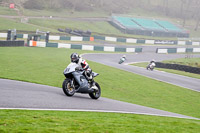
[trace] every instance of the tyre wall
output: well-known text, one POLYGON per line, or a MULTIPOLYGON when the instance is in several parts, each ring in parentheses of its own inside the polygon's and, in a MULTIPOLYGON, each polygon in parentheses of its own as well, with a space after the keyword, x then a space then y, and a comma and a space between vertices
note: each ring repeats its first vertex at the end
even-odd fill
POLYGON ((156 67, 160 68, 164 68, 178 70, 192 73, 199 74, 200 74, 200 68, 183 65, 177 64, 172 64, 166 63, 156 62, 156 67))

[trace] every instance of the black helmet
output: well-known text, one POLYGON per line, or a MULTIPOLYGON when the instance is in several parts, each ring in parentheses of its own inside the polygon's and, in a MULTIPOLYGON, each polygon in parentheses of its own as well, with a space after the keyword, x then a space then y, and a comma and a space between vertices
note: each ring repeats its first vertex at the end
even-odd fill
POLYGON ((152 63, 154 62, 155 64, 155 60, 153 59, 149 62, 152 63))
POLYGON ((78 63, 79 58, 80 58, 78 54, 77 53, 73 53, 72 55, 71 53, 71 62, 78 63))

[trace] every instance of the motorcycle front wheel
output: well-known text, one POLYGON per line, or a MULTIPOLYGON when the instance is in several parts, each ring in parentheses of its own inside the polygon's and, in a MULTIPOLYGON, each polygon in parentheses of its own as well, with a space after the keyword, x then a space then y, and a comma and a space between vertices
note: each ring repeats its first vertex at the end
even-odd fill
POLYGON ((63 82, 62 86, 63 90, 64 93, 68 96, 73 96, 75 93, 75 89, 74 85, 71 85, 70 80, 71 79, 65 79, 63 82))
POLYGON ((101 89, 98 83, 96 81, 95 84, 98 89, 98 90, 93 91, 95 92, 89 93, 89 96, 93 99, 98 99, 101 95, 101 89))

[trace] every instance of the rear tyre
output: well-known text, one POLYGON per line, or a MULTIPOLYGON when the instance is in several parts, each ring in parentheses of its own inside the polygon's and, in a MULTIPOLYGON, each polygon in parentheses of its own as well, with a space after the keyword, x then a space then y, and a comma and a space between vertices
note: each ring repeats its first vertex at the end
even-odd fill
POLYGON ((70 79, 65 79, 63 82, 62 89, 63 87, 63 92, 68 96, 73 96, 75 93, 75 89, 74 85, 71 85, 70 83, 70 79))
POLYGON ((101 95, 101 89, 98 83, 96 81, 95 84, 98 89, 98 90, 93 91, 95 92, 89 93, 89 96, 93 99, 98 99, 101 95))
POLYGON ((120 64, 122 64, 124 62, 120 60, 119 63, 120 64))

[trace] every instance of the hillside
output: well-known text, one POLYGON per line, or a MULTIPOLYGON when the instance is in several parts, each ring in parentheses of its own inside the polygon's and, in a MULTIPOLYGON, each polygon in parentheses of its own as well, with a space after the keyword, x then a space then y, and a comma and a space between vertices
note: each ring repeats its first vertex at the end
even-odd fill
MULTIPOLYGON (((183 20, 181 17, 177 17, 179 14, 177 9, 174 15, 169 13, 174 10, 170 10, 167 17, 164 11, 158 11, 163 5, 157 0, 157 4, 150 2, 152 8, 147 8, 145 2, 143 1, 143 5, 139 5, 142 3, 132 6, 135 8, 127 7, 126 10, 124 6, 122 7, 123 11, 118 9, 117 4, 113 4, 110 8, 107 4, 106 6, 110 9, 104 10, 105 7, 97 7, 97 5, 93 6, 90 10, 86 7, 79 9, 63 8, 63 9, 56 7, 49 9, 48 6, 42 10, 34 9, 29 9, 23 8, 23 10, 17 6, 16 7, 17 11, 4 6, 0 6, 0 16, 1 14, 0 22, 2 25, 0 30, 5 32, 10 27, 15 28, 19 31, 25 31, 25 30, 35 32, 36 29, 47 30, 54 34, 58 33, 57 28, 63 28, 63 29, 67 28, 85 30, 91 30, 95 34, 100 34, 114 36, 130 37, 139 38, 150 38, 157 39, 159 38, 152 37, 124 34, 119 31, 112 26, 103 19, 101 21, 101 17, 102 18, 109 18, 113 14, 122 14, 139 17, 150 18, 154 18, 167 20, 179 25, 183 25, 183 20), (41 17, 43 18, 34 18, 28 19, 28 22, 21 27, 21 18, 30 17, 30 16, 41 17), (89 20, 72 19, 74 20, 66 19, 60 19, 56 17, 65 18, 92 18, 89 20), (7 16, 19 16, 19 18, 5 18, 7 16), (7 27, 5 21, 10 21, 7 27), (100 18, 97 22, 95 19, 97 18, 100 18), (24 25, 26 27, 24 30, 24 25), (21 11, 21 14, 18 13, 21 11), (50 16, 52 16, 51 18, 50 20, 50 16)), ((184 28, 190 31, 190 37, 197 38, 200 34, 199 30, 195 31, 194 28, 196 24, 196 20, 193 18, 187 18, 184 28)), ((166 39, 176 39, 174 38, 163 38, 166 39)), ((171 6, 173 4, 170 4, 170 8, 171 6)))

